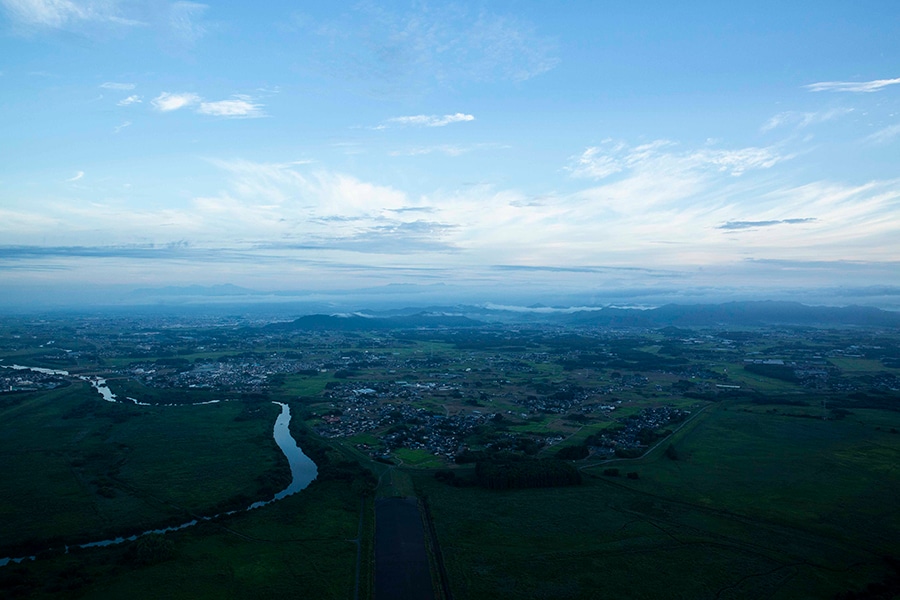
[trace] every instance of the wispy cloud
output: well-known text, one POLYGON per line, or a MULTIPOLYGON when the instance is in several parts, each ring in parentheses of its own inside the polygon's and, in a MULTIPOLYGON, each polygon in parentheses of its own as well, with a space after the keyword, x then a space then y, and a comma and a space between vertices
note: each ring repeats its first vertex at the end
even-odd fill
POLYGON ((442 115, 417 115, 396 117, 388 119, 385 123, 411 126, 442 127, 453 123, 468 122, 476 119, 473 115, 461 113, 442 115))
POLYGON ((207 34, 207 27, 200 21, 209 8, 207 4, 185 1, 179 1, 171 4, 169 8, 169 26, 173 34, 183 44, 193 44, 207 34))
POLYGON ((884 128, 866 137, 866 140, 873 143, 880 144, 888 143, 900 137, 900 124, 895 124, 884 128))
POLYGON ((630 146, 621 141, 605 140, 601 145, 589 147, 579 156, 573 157, 567 169, 574 178, 604 179, 623 171, 659 168, 664 163, 668 170, 679 169, 685 172, 711 170, 738 176, 749 170, 767 169, 791 157, 783 155, 773 147, 751 147, 728 150, 711 148, 677 152, 675 144, 667 140, 660 140, 637 146, 630 146))
POLYGON ((141 103, 142 101, 141 97, 137 95, 131 95, 117 102, 117 106, 127 106, 132 104, 141 103))
POLYGON ((229 117, 256 117, 263 116, 262 105, 255 103, 248 96, 238 95, 229 100, 225 100, 212 102, 201 102, 197 111, 202 114, 214 116, 229 117))
POLYGON ((441 153, 450 156, 459 156, 465 153, 467 149, 458 145, 448 145, 424 146, 420 146, 409 148, 402 150, 394 150, 388 153, 391 156, 423 156, 436 153, 441 153))
POLYGON ((331 75, 336 74, 347 82, 363 82, 367 93, 378 95, 416 95, 434 87, 451 87, 463 82, 526 81, 552 69, 559 63, 556 40, 539 33, 535 26, 510 14, 502 14, 483 9, 469 10, 457 4, 417 4, 405 10, 374 2, 363 2, 334 22, 313 22, 310 18, 297 23, 307 33, 326 38, 319 45, 323 53, 319 61, 331 75))
POLYGON ((473 265, 514 265, 524 279, 540 273, 575 276, 598 265, 611 267, 595 273, 605 282, 623 284, 630 276, 627 270, 652 263, 660 273, 641 273, 652 278, 663 272, 788 256, 801 260, 835 260, 844 256, 867 261, 892 259, 900 229, 895 216, 900 208, 900 181, 875 181, 856 186, 817 182, 799 186, 788 183, 781 173, 762 173, 773 160, 787 160, 774 149, 687 148, 662 140, 634 146, 622 142, 601 144, 597 155, 609 154, 620 166, 619 177, 607 177, 582 190, 544 194, 537 203, 532 195, 482 184, 415 194, 314 165, 208 159, 223 172, 210 192, 160 205, 124 200, 68 202, 50 200, 21 214, 0 213, 0 235, 7 244, 33 244, 37 236, 52 236, 55 244, 74 248, 73 255, 103 256, 102 248, 92 255, 96 230, 108 231, 103 243, 124 246, 132 242, 155 244, 152 251, 121 252, 122 259, 168 255, 155 250, 169 242, 192 239, 194 250, 213 248, 245 257, 247 266, 270 260, 299 269, 293 258, 340 262, 351 252, 369 266, 469 268, 473 265))
POLYGON ((816 221, 816 218, 790 218, 790 219, 755 221, 729 221, 717 227, 718 229, 729 230, 737 230, 766 227, 786 224, 790 225, 812 223, 816 221))
POLYGON ((191 106, 200 102, 200 96, 193 93, 175 93, 163 92, 151 101, 154 107, 161 112, 168 112, 191 106))
POLYGON ((820 92, 824 91, 837 92, 869 93, 879 91, 886 87, 893 85, 900 84, 900 78, 894 78, 892 79, 882 79, 863 82, 835 81, 818 82, 804 86, 808 90, 814 92, 820 92))
POLYGON ((85 1, 65 0, 0 0, 6 11, 15 22, 30 27, 41 27, 55 29, 61 29, 87 23, 103 23, 128 26, 141 25, 139 21, 122 17, 116 0, 89 0, 85 1))
POLYGON ((84 171, 78 171, 75 176, 72 177, 68 179, 65 180, 68 182, 73 182, 78 181, 84 177, 85 173, 84 171))
POLYGON ((826 122, 846 115, 854 111, 849 108, 836 108, 828 110, 815 112, 808 112, 786 111, 778 114, 769 119, 762 127, 760 131, 767 132, 780 127, 787 126, 793 126, 799 129, 826 122))
POLYGON ((106 82, 98 86, 104 89, 120 91, 129 91, 135 89, 136 85, 132 83, 110 82, 106 82))
POLYGON ((627 148, 622 142, 611 144, 611 140, 606 140, 603 146, 588 147, 580 156, 574 158, 568 169, 574 177, 583 177, 597 179, 603 179, 621 171, 626 167, 620 157, 620 153, 627 148))
POLYGON ((122 130, 132 125, 132 121, 124 121, 124 122, 114 128, 113 133, 117 134, 122 130))
POLYGON ((474 144, 442 144, 423 146, 414 146, 406 148, 394 150, 389 152, 389 156, 421 156, 433 154, 443 154, 449 156, 459 156, 469 152, 488 149, 493 150, 498 150, 509 149, 508 145, 493 143, 478 143, 474 144))

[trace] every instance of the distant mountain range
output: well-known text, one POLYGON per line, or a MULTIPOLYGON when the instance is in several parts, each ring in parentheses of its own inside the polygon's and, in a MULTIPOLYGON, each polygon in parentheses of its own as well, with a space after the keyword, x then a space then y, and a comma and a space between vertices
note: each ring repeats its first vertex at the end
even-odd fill
POLYGON ((672 304, 650 309, 608 307, 588 310, 552 309, 544 311, 534 307, 524 310, 470 306, 432 307, 423 312, 422 309, 398 309, 382 313, 366 312, 341 315, 306 315, 291 322, 268 325, 272 330, 316 330, 367 331, 397 329, 450 327, 472 327, 494 323, 538 323, 573 326, 662 328, 670 326, 691 327, 746 327, 772 325, 820 326, 900 327, 900 313, 859 306, 837 307, 809 306, 794 302, 768 301, 750 301, 719 304, 680 305, 672 304))
POLYGON ((753 301, 716 304, 682 305, 671 304, 649 310, 606 308, 596 311, 583 311, 565 315, 563 321, 575 325, 654 327, 675 326, 758 326, 762 325, 853 326, 900 327, 900 313, 881 310, 876 308, 856 306, 840 307, 809 306, 794 302, 771 301, 753 301))
POLYGON ((446 315, 423 313, 410 315, 381 317, 369 316, 363 316, 359 314, 341 315, 309 315, 301 317, 291 322, 267 325, 267 329, 283 331, 298 330, 367 331, 401 329, 448 327, 456 328, 465 327, 477 327, 486 323, 463 316, 446 315))

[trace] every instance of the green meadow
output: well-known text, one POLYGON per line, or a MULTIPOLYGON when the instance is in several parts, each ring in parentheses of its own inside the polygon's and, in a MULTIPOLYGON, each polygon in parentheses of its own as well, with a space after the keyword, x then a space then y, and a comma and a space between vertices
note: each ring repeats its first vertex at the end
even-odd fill
POLYGON ((264 494, 273 494, 289 482, 283 456, 272 438, 272 427, 280 408, 265 402, 248 411, 239 401, 200 406, 150 407, 105 402, 87 383, 78 383, 46 393, 26 393, 5 396, 0 409, 0 475, 4 484, 0 490, 0 518, 4 524, 2 542, 4 556, 27 554, 61 542, 90 541, 188 520, 192 514, 209 514, 222 508, 250 504, 264 494))
MULTIPOLYGON (((150 541, 157 543, 156 548, 142 539, 115 546, 41 558, 35 562, 9 566, 0 570, 0 588, 11 597, 44 598, 73 597, 89 599, 123 598, 146 599, 224 599, 300 597, 330 599, 353 598, 356 579, 357 545, 361 507, 363 516, 363 556, 370 557, 373 523, 371 501, 361 506, 359 496, 341 482, 315 482, 303 492, 264 507, 213 522, 206 523, 150 541)), ((371 563, 365 559, 360 566, 360 598, 370 597, 371 563)))
POLYGON ((611 461, 584 469, 585 484, 575 487, 506 491, 451 487, 424 475, 414 476, 420 492, 428 497, 454 596, 464 598, 666 598, 829 598, 844 590, 859 590, 890 572, 882 557, 900 555, 900 518, 894 502, 900 495, 900 435, 890 433, 890 423, 900 427, 900 413, 868 411, 837 421, 745 412, 743 405, 722 403, 704 412, 667 440, 677 449, 674 461, 663 452, 666 442, 644 459, 611 461), (618 467, 621 476, 603 476, 603 470, 618 467), (627 472, 638 473, 637 480, 624 477, 627 472))

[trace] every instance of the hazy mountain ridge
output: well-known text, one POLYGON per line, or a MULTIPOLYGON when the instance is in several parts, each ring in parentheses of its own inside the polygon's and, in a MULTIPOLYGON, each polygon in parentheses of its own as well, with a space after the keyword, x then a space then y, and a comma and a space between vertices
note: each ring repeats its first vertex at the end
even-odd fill
POLYGON ((412 315, 384 317, 364 316, 359 314, 343 315, 327 315, 319 314, 302 316, 289 323, 279 323, 266 326, 271 330, 322 330, 345 331, 369 331, 395 329, 446 327, 477 327, 485 323, 462 316, 422 313, 412 315))
POLYGON ((679 305, 671 304, 651 309, 609 307, 571 312, 560 307, 554 312, 532 312, 473 306, 430 307, 426 310, 411 308, 382 311, 364 311, 347 315, 333 315, 315 314, 303 316, 289 323, 272 324, 270 328, 285 329, 358 331, 430 327, 471 327, 499 322, 576 326, 660 328, 669 326, 698 327, 730 326, 735 327, 774 325, 822 326, 900 327, 900 313, 862 306, 832 307, 806 305, 796 302, 768 301, 749 301, 718 304, 679 305))
POLYGON ((881 326, 900 327, 900 314, 871 307, 854 306, 840 307, 808 306, 797 302, 767 301, 750 301, 719 304, 681 305, 670 304, 655 309, 643 310, 610 308, 597 311, 574 313, 567 321, 571 324, 588 325, 657 327, 668 326, 750 326, 783 324, 788 325, 808 325, 881 326))

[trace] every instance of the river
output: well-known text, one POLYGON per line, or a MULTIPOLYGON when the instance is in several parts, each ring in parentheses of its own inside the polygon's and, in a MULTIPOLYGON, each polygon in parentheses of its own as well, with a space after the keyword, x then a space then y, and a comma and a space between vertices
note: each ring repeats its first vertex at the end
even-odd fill
MULTIPOLYGON (((290 484, 271 499, 255 502, 243 510, 247 511, 264 506, 305 489, 317 477, 317 468, 314 462, 303 453, 290 433, 289 426, 291 418, 290 407, 286 403, 273 402, 281 407, 281 412, 276 419, 273 431, 274 440, 289 462, 292 478, 290 484)), ((176 526, 145 531, 131 536, 96 541, 78 545, 79 548, 86 548, 107 546, 135 540, 139 537, 150 534, 163 534, 191 527, 201 521, 208 521, 222 516, 231 515, 242 511, 231 511, 223 513, 192 520, 176 526)), ((75 376, 79 379, 89 382, 105 401, 118 402, 116 395, 107 387, 105 379, 97 377, 75 376)), ((0 366, 17 370, 28 370, 51 375, 72 376, 66 371, 16 365, 0 365, 0 366)), ((0 568, 12 562, 18 563, 24 560, 34 560, 36 556, 0 558, 0 568)), ((127 398, 136 404, 149 406, 132 398, 127 398)), ((200 405, 220 402, 215 400, 195 404, 200 405)))

